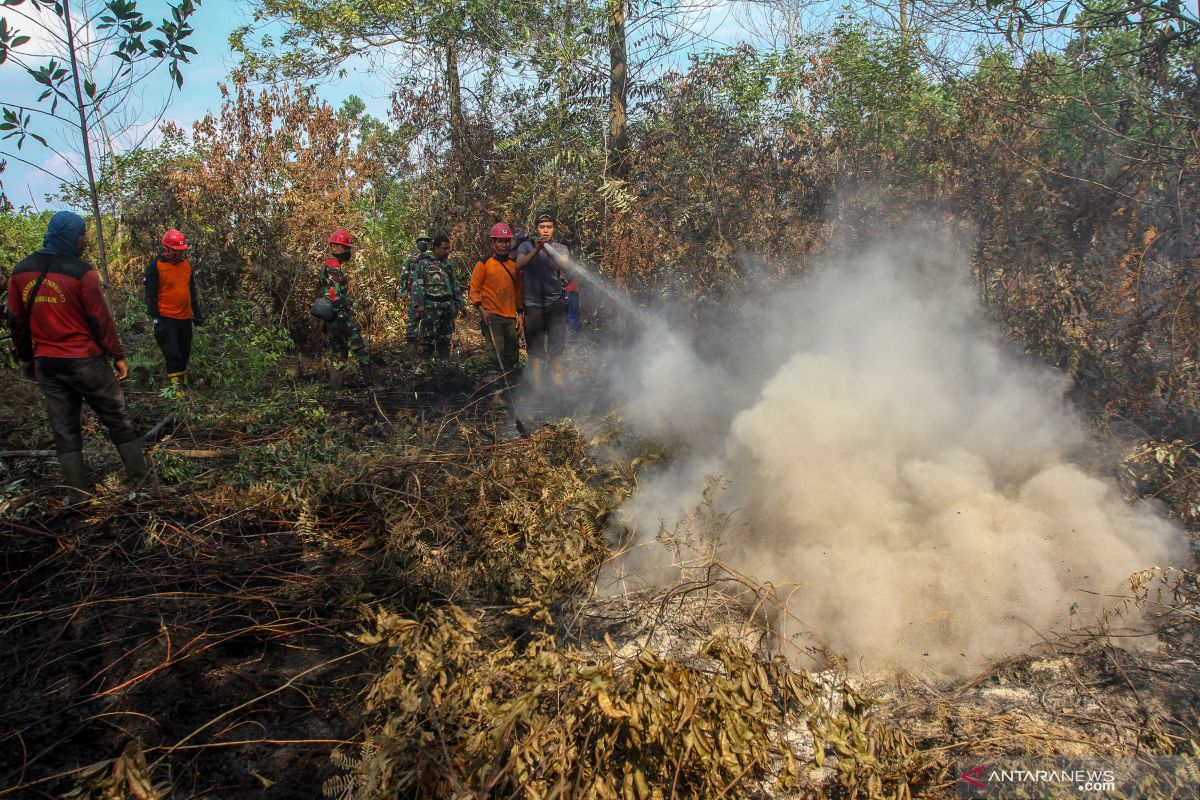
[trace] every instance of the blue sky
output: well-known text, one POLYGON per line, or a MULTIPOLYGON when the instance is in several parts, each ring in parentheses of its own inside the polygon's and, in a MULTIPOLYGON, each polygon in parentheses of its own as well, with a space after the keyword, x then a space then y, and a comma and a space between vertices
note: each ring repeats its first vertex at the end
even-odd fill
MULTIPOLYGON (((218 84, 225 81, 235 60, 228 46, 228 35, 238 26, 249 22, 249 13, 243 5, 231 0, 208 0, 197 10, 192 23, 195 32, 188 42, 200 52, 184 69, 185 85, 171 96, 164 119, 176 122, 186 130, 210 111, 219 110, 221 99, 218 84)), ((46 209, 45 195, 58 189, 58 181, 32 166, 18 162, 12 156, 25 159, 55 174, 69 173, 71 166, 62 157, 27 138, 20 152, 15 150, 14 139, 0 143, 0 158, 6 158, 8 166, 0 178, 11 201, 15 206, 28 205, 46 209)), ((320 95, 336 106, 352 94, 358 94, 367 104, 369 113, 385 118, 390 104, 387 96, 390 86, 369 74, 362 65, 343 78, 326 82, 320 87, 320 95)), ((35 105, 40 89, 15 63, 0 64, 0 85, 4 86, 3 98, 5 102, 35 105)), ((172 82, 162 69, 133 100, 143 108, 157 112, 172 82)), ((156 0, 142 0, 138 7, 156 23, 166 12, 167 3, 156 0)), ((34 34, 28 23, 7 12, 8 24, 34 34)), ((66 142, 42 128, 40 132, 53 144, 66 142)), ((35 37, 34 46, 43 37, 35 37)))
MULTIPOLYGON (((675 53, 668 63, 684 62, 689 52, 729 46, 744 40, 768 47, 829 26, 848 0, 778 0, 773 5, 746 0, 679 0, 680 6, 692 9, 670 17, 678 32, 695 36, 689 48, 675 53)), ((200 52, 184 69, 185 85, 171 96, 164 116, 187 130, 208 112, 219 110, 221 99, 218 86, 236 63, 227 41, 232 30, 251 21, 250 3, 239 0, 205 0, 191 20, 195 32, 188 42, 200 52)), ((12 140, 0 142, 0 157, 8 158, 7 170, 0 176, 9 199, 17 206, 47 207, 46 195, 58 189, 59 181, 41 170, 64 176, 83 169, 80 156, 61 156, 29 139, 18 153, 12 140)), ((371 115, 386 119, 393 85, 390 79, 373 73, 365 62, 348 65, 348 75, 321 83, 319 95, 337 108, 351 93, 363 98, 371 115)), ((172 84, 164 68, 121 108, 126 121, 137 120, 142 124, 122 141, 122 149, 144 136, 153 144, 156 127, 147 123, 161 110, 172 84)), ((11 61, 0 66, 4 102, 36 107, 40 87, 11 61)), ((29 13, 34 4, 26 1, 17 11, 0 8, 0 16, 24 33, 35 33, 35 40, 21 51, 25 53, 40 44, 43 52, 47 38, 17 16, 15 11, 29 13)), ((139 0, 139 9, 155 23, 169 12, 167 0, 139 0)), ((39 129, 60 152, 70 153, 77 149, 64 134, 39 129)), ((104 0, 71 0, 72 9, 102 9, 104 0)), ((886 14, 887 6, 856 3, 865 15, 886 14)))
MULTIPOLYGON (((889 6, 865 4, 851 0, 776 0, 775 4, 746 0, 678 0, 693 11, 671 18, 683 30, 697 35, 690 49, 675 54, 672 61, 685 62, 688 52, 729 46, 743 40, 770 47, 791 36, 826 28, 848 3, 857 6, 860 13, 886 24, 889 6)), ((251 22, 249 3, 244 0, 205 0, 191 20, 195 32, 189 41, 200 53, 184 70, 185 86, 171 96, 164 117, 189 131, 192 123, 220 107, 219 86, 236 62, 228 46, 228 35, 237 27, 251 22)), ((47 208, 46 195, 57 190, 59 181, 38 168, 64 176, 82 168, 81 158, 63 157, 27 138, 23 150, 16 152, 13 140, 0 141, 0 157, 8 160, 7 170, 0 176, 9 199, 16 204, 47 208)), ((390 106, 391 80, 374 74, 365 62, 349 65, 347 76, 325 81, 317 91, 336 108, 352 93, 363 98, 370 114, 385 119, 390 106)), ((131 141, 146 135, 153 143, 155 126, 144 124, 158 113, 172 83, 163 69, 123 108, 127 120, 143 120, 142 128, 127 138, 131 141)), ((12 60, 0 66, 1 101, 35 107, 39 88, 12 60)), ((44 51, 46 38, 15 14, 20 11, 29 13, 34 4, 28 1, 16 10, 0 8, 0 15, 12 26, 36 37, 22 52, 41 44, 44 51)), ((155 23, 169 12, 167 0, 140 0, 138 7, 155 23)), ((62 153, 77 149, 61 134, 39 129, 62 153)), ((72 8, 102 8, 104 0, 71 0, 72 8)), ((1195 14, 1197 0, 1186 0, 1185 7, 1195 14)))
MULTIPOLYGON (((191 19, 195 32, 188 42, 200 52, 184 69, 185 85, 171 96, 164 117, 189 131, 192 123, 221 106, 219 86, 236 62, 227 42, 230 33, 239 26, 251 22, 249 4, 235 0, 206 0, 191 19)), ((59 180, 45 172, 66 176, 82 169, 82 157, 58 154, 27 138, 21 150, 16 152, 13 140, 0 143, 0 155, 9 161, 0 179, 10 200, 15 206, 50 207, 45 196, 58 188, 59 180)), ((385 119, 390 106, 391 81, 373 75, 365 62, 349 66, 346 77, 328 80, 319 86, 319 95, 336 107, 352 93, 366 101, 368 113, 385 119)), ((736 10, 744 7, 740 1, 700 0, 709 4, 687 21, 687 27, 703 33, 695 49, 723 46, 755 35, 743 27, 736 10)), ((171 82, 163 69, 129 102, 129 119, 151 120, 163 106, 171 82)), ((11 61, 0 66, 0 81, 4 87, 3 101, 37 107, 36 98, 41 88, 23 73, 20 67, 11 61)), ((40 44, 44 53, 46 39, 11 10, 0 9, 0 16, 6 17, 9 25, 34 36, 34 41, 21 49, 26 52, 40 44)), ((165 0, 140 0, 139 9, 155 23, 169 12, 165 0)), ((66 136, 42 128, 38 129, 61 153, 75 150, 66 136)), ((132 141, 147 135, 151 144, 156 137, 153 126, 144 124, 127 138, 132 141)), ((72 8, 100 8, 103 0, 73 0, 72 8)), ((21 8, 28 14, 33 3, 26 3, 21 8)))

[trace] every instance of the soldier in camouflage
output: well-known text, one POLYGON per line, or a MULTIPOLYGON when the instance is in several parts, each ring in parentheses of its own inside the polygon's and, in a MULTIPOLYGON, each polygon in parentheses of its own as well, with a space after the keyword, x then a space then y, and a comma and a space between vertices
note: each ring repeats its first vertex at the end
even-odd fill
POLYGON ((427 232, 423 230, 417 234, 415 242, 416 251, 408 256, 404 263, 401 276, 401 298, 408 308, 405 333, 406 345, 409 352, 417 352, 420 335, 420 321, 416 315, 412 303, 412 280, 421 259, 429 255, 431 238, 427 232))
POLYGON ((341 227, 333 232, 329 241, 330 258, 325 261, 320 274, 319 295, 328 297, 333 307, 333 318, 325 323, 329 342, 329 378, 330 388, 337 390, 341 387, 342 374, 348 362, 349 353, 353 351, 365 380, 369 385, 373 378, 371 368, 369 351, 354 318, 352 300, 349 294, 349 282, 344 265, 352 257, 352 246, 349 232, 341 227))
POLYGON ((454 330, 455 315, 465 309, 465 300, 455 275, 453 266, 448 260, 450 244, 448 236, 440 235, 434 239, 432 252, 423 254, 416 266, 412 281, 412 311, 420 320, 420 327, 423 350, 427 357, 435 354, 440 360, 449 358, 451 340, 454 330))

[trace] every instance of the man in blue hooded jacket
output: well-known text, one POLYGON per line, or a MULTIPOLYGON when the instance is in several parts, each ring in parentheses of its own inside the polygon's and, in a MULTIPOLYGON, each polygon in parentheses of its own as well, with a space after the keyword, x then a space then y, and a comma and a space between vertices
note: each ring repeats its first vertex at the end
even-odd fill
POLYGON ((130 479, 139 484, 147 474, 141 434, 136 430, 118 381, 127 377, 128 369, 121 344, 95 269, 81 258, 89 243, 83 218, 65 210, 52 216, 41 248, 17 264, 9 281, 8 311, 17 356, 29 378, 36 378, 44 398, 65 483, 69 488, 67 502, 74 505, 87 497, 81 425, 82 402, 86 401, 106 428, 121 457, 130 479))

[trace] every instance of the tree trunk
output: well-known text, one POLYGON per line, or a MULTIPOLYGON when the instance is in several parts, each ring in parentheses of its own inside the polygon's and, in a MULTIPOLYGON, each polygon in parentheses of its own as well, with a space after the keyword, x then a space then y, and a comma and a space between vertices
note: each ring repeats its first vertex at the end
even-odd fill
POLYGON ((99 122, 102 137, 111 162, 114 185, 113 199, 115 203, 114 236, 113 246, 120 252, 123 239, 124 228, 123 224, 125 207, 123 190, 124 184, 124 174, 118 156, 115 140, 110 136, 104 117, 100 115, 99 122))
MULTIPOLYGON (((557 114, 558 151, 560 155, 565 152, 569 145, 567 111, 569 100, 569 77, 571 73, 570 57, 565 54, 558 74, 559 92, 557 114)), ((570 0, 563 0, 563 34, 558 43, 560 49, 564 54, 571 52, 568 43, 571 35, 572 17, 573 9, 570 0)), ((554 180, 554 194, 553 203, 557 205, 562 192, 562 180, 564 169, 564 162, 560 157, 554 180)))
POLYGON ((608 0, 608 32, 610 51, 610 101, 608 177, 618 179, 627 179, 630 165, 628 148, 627 119, 628 73, 625 29, 626 19, 625 0, 608 0))
POLYGON ((899 0, 899 26, 901 33, 907 33, 909 24, 908 17, 909 2, 912 0, 899 0))
POLYGON ((83 97, 79 67, 75 45, 75 35, 71 18, 70 1, 62 2, 64 24, 76 97, 76 108, 78 115, 89 190, 95 222, 98 254, 98 264, 103 284, 106 288, 109 283, 102 219, 91 151, 87 121, 87 112, 83 97))
MULTIPOLYGON (((458 49, 458 42, 453 33, 448 33, 446 40, 446 80, 449 99, 451 156, 455 178, 455 187, 467 186, 470 178, 466 175, 465 150, 465 136, 466 130, 463 115, 461 91, 459 76, 458 49)), ((456 201, 461 199, 461 192, 456 192, 456 201)))
MULTIPOLYGON (((112 174, 115 185, 112 199, 115 204, 113 247, 119 252, 124 238, 124 229, 125 205, 123 192, 124 178, 118 155, 115 140, 108 130, 105 114, 99 113, 97 119, 101 137, 112 168, 112 174)), ((83 66, 85 73, 94 85, 98 85, 95 74, 94 54, 89 50, 87 59, 83 66)), ((103 163, 104 154, 100 153, 100 159, 103 163)))

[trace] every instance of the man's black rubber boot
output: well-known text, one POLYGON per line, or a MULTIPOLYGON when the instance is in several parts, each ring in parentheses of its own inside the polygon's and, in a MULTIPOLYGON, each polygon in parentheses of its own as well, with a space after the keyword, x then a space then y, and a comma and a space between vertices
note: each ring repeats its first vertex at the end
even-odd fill
POLYGON ((80 450, 72 453, 60 454, 58 458, 63 477, 63 483, 69 488, 64 501, 66 505, 73 506, 85 502, 90 496, 87 486, 83 454, 80 450))
POLYGON ((144 454, 142 441, 138 439, 118 446, 118 452, 124 465, 127 476, 134 485, 140 485, 145 479, 148 473, 148 469, 144 454))

